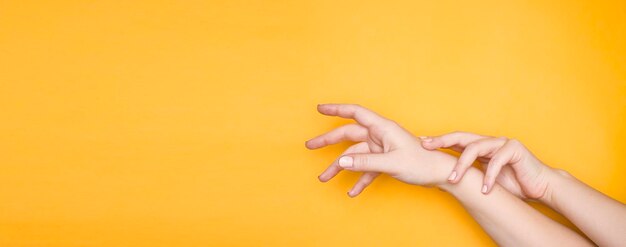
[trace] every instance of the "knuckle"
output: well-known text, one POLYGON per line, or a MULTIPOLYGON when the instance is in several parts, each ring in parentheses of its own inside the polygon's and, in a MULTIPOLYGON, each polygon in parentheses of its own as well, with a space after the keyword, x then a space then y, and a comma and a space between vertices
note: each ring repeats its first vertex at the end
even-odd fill
POLYGON ((495 180, 495 179, 494 175, 490 174, 489 175, 485 175, 484 181, 487 183, 490 183, 495 180))
POLYGON ((573 177, 570 173, 565 170, 559 169, 555 169, 555 172, 561 175, 569 178, 573 177))
POLYGON ((385 122, 386 128, 395 128, 400 126, 396 121, 387 119, 385 122))
POLYGON ((372 180, 373 181, 371 177, 365 177, 365 178, 360 180, 359 183, 362 187, 365 187, 371 184, 372 180))
POLYGON ((469 159, 462 157, 458 160, 456 167, 456 169, 464 169, 468 166, 471 165, 471 161, 469 159))
POLYGON ((504 161, 502 157, 498 156, 494 157, 493 157, 490 162, 489 165, 491 167, 499 166, 503 166, 504 161))
POLYGON ((466 165, 459 165, 459 167, 458 165, 456 169, 455 167, 455 171, 457 171, 457 179, 461 179, 464 175, 466 171, 468 168, 468 166, 466 165))
POLYGON ((463 133, 465 132, 456 130, 454 131, 453 131, 446 135, 455 136, 459 136, 465 134, 463 133))
POLYGON ((455 170, 462 171, 466 169, 467 167, 471 166, 472 162, 472 161, 467 158, 461 157, 458 161, 455 170))
POLYGON ((485 173, 485 179, 487 180, 494 179, 497 175, 499 173, 499 169, 495 167, 490 167, 492 166, 488 167, 485 173))
POLYGON ((476 142, 475 142, 468 144, 465 149, 464 153, 473 154, 477 152, 477 151, 480 147, 480 143, 476 142))
POLYGON ((330 144, 330 141, 328 136, 325 136, 321 138, 319 142, 320 142, 321 145, 326 146, 330 144))
POLYGON ((369 161, 368 156, 364 155, 359 155, 354 157, 354 167, 366 167, 369 165, 369 161))
POLYGON ((507 141, 510 143, 512 144, 510 145, 520 146, 521 144, 521 143, 518 139, 512 138, 507 141))
POLYGON ((365 109, 364 107, 359 104, 351 104, 350 107, 354 109, 353 110, 356 112, 359 112, 363 110, 364 109, 365 109))
POLYGON ((365 186, 367 182, 368 181, 364 181, 364 179, 359 179, 356 183, 354 187, 359 188, 359 187, 361 188, 365 186))

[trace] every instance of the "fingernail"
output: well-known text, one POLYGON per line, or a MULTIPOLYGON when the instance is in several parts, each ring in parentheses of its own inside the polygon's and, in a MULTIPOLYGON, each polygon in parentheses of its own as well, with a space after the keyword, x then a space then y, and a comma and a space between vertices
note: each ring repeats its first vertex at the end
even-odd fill
POLYGON ((354 198, 353 197, 350 193, 351 192, 347 192, 347 194, 350 198, 354 198))
POLYGON ((484 185, 483 185, 482 189, 482 193, 485 194, 487 193, 488 188, 486 184, 484 185))
POLYGON ((339 159, 339 166, 343 168, 348 168, 353 166, 353 158, 349 156, 344 156, 339 159))
POLYGON ((429 137, 423 137, 423 138, 421 137, 419 138, 423 141, 421 142, 427 142, 425 143, 432 142, 433 139, 429 137))
POLYGON ((453 181, 457 176, 457 172, 455 171, 453 171, 449 177, 448 179, 449 181, 453 181))

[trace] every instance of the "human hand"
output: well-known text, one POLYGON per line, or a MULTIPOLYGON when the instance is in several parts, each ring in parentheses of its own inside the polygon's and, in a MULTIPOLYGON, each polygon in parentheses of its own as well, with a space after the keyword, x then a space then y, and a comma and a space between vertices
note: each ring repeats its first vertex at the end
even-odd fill
POLYGON ((316 149, 345 141, 359 142, 350 147, 319 176, 320 181, 325 182, 331 179, 342 170, 365 172, 347 194, 352 197, 359 195, 380 173, 385 173, 397 179, 406 183, 426 186, 430 186, 445 183, 448 170, 454 162, 454 157, 444 153, 425 150, 418 139, 395 122, 385 118, 361 106, 345 104, 321 104, 317 109, 321 114, 353 119, 358 123, 344 125, 312 139, 304 143, 308 149, 316 149))
POLYGON ((463 177, 465 173, 474 161, 478 160, 486 171, 484 179, 484 184, 481 191, 486 194, 490 192, 496 182, 517 196, 523 199, 539 199, 545 195, 548 188, 548 178, 547 174, 553 170, 544 164, 539 160, 521 143, 514 139, 488 137, 471 133, 461 132, 453 132, 437 137, 421 137, 423 148, 430 150, 435 150, 439 148, 448 148, 462 153, 457 162, 448 179, 452 183, 458 183, 463 177))

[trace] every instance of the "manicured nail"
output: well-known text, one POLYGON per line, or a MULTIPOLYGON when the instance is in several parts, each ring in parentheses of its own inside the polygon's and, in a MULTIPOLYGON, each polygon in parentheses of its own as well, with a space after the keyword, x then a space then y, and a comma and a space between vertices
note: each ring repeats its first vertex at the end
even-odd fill
POLYGON ((353 158, 349 156, 344 156, 339 159, 339 166, 343 168, 348 168, 353 166, 353 158))
POLYGON ((451 181, 455 180, 455 179, 457 176, 457 172, 455 171, 453 171, 449 177, 448 180, 451 181))
POLYGON ((488 188, 486 184, 484 185, 483 185, 482 189, 482 193, 485 194, 487 193, 488 188))

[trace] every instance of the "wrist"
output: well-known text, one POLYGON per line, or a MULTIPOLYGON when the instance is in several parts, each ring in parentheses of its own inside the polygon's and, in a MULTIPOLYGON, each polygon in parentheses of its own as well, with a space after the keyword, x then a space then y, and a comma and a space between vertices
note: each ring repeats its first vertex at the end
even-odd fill
POLYGON ((548 168, 545 172, 546 173, 545 177, 547 182, 546 184, 546 188, 544 193, 538 200, 543 203, 555 209, 557 208, 556 201, 555 197, 557 197, 559 193, 560 184, 565 180, 571 178, 571 175, 567 172, 563 170, 559 169, 552 168, 548 168))
POLYGON ((429 175, 432 181, 427 186, 433 187, 437 187, 441 189, 450 183, 447 179, 454 168, 457 160, 454 156, 438 151, 431 151, 423 150, 428 153, 421 154, 424 155, 428 155, 430 160, 431 161, 427 162, 432 164, 429 175))
MULTIPOLYGON (((480 187, 478 185, 482 186, 483 173, 478 169, 471 166, 466 172, 463 179, 457 183, 453 183, 447 180, 447 175, 445 180, 441 183, 437 184, 438 188, 449 193, 458 199, 461 194, 465 193, 469 190, 480 191, 480 187)), ((453 167, 449 168, 452 169, 453 167)))

